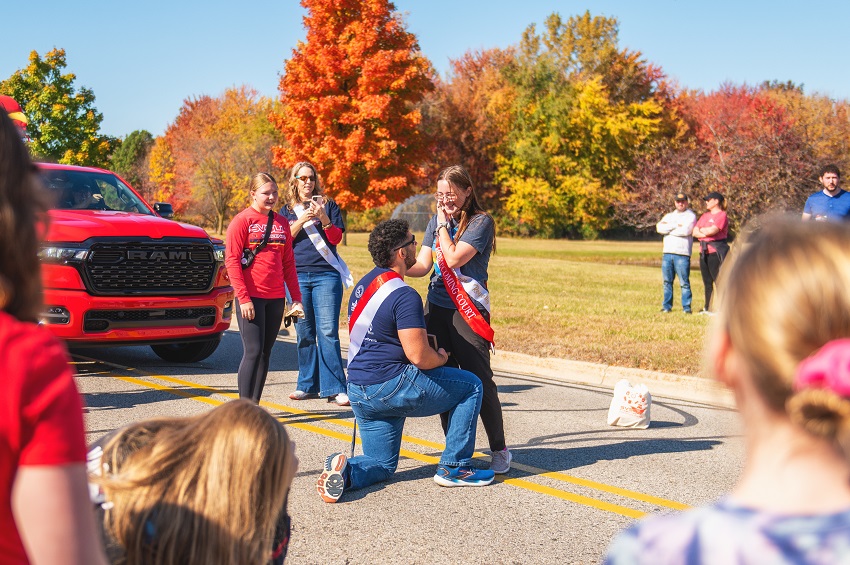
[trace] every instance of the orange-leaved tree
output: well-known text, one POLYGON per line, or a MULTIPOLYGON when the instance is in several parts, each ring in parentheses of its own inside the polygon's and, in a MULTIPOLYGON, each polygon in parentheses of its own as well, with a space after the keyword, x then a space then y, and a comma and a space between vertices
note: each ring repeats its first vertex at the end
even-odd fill
POLYGON ((275 165, 285 169, 301 159, 316 164, 330 195, 346 210, 360 210, 400 200, 411 193, 413 185, 422 176, 421 165, 426 156, 426 144, 420 128, 421 114, 417 106, 426 92, 433 88, 431 64, 421 53, 415 36, 407 31, 393 4, 385 0, 302 0, 301 4, 309 13, 304 19, 307 35, 306 41, 300 42, 285 65, 285 72, 280 82, 282 109, 270 115, 287 143, 274 148, 275 165))

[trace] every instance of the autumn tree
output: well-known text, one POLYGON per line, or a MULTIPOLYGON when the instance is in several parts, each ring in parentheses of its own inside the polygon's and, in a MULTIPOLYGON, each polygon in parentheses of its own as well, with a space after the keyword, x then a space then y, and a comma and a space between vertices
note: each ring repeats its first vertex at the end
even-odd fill
POLYGON ((122 141, 120 146, 113 152, 110 158, 111 168, 128 182, 147 199, 153 197, 153 188, 149 180, 149 158, 151 149, 154 143, 154 139, 151 133, 145 130, 136 130, 127 135, 122 141))
POLYGON ((274 110, 272 101, 259 95, 255 90, 244 86, 227 90, 219 98, 203 96, 186 100, 175 122, 168 126, 161 142, 157 140, 152 149, 150 175, 174 204, 175 212, 199 218, 202 223, 213 226, 217 233, 223 232, 230 217, 248 202, 248 183, 254 174, 261 171, 267 171, 277 174, 272 162, 272 146, 281 142, 267 116, 274 110))
POLYGON ((617 22, 614 18, 593 17, 586 13, 564 22, 556 13, 547 18, 543 34, 537 34, 534 24, 525 31, 514 63, 505 71, 517 92, 511 115, 513 126, 508 138, 508 148, 498 159, 497 180, 503 183, 507 193, 504 203, 509 222, 519 227, 520 233, 559 237, 568 236, 593 237, 610 223, 611 205, 624 197, 622 182, 624 173, 633 169, 636 158, 662 135, 677 135, 680 128, 676 114, 666 106, 667 89, 663 74, 641 58, 639 53, 617 49, 617 22))
POLYGON ((91 89, 84 87, 76 89, 74 85, 76 77, 73 73, 65 73, 66 55, 64 49, 53 49, 42 58, 35 50, 30 53, 28 66, 16 71, 8 78, 0 82, 0 93, 13 97, 21 106, 29 121, 27 131, 30 138, 30 150, 36 157, 62 163, 95 166, 107 166, 109 155, 121 142, 115 138, 103 135, 99 131, 103 117, 94 106, 95 96, 91 89))
POLYGON ((401 17, 388 0, 302 0, 301 4, 308 12, 304 19, 307 34, 306 41, 299 42, 285 66, 285 72, 280 82, 282 109, 272 114, 272 120, 288 143, 275 147, 275 164, 284 169, 303 159, 316 165, 329 192, 343 208, 361 210, 400 200, 411 193, 413 184, 423 176, 420 164, 426 160, 427 145, 420 129, 421 113, 417 105, 432 87, 430 63, 421 53, 415 36, 407 31, 401 17))
POLYGON ((510 113, 516 91, 503 74, 503 70, 514 58, 513 50, 490 49, 485 51, 469 52, 458 59, 450 61, 450 70, 445 80, 435 79, 435 90, 427 94, 423 102, 423 127, 431 140, 432 148, 426 168, 426 184, 431 184, 441 168, 453 164, 463 164, 469 171, 476 183, 477 194, 484 208, 492 211, 500 206, 501 186, 495 181, 496 157, 505 150, 505 143, 511 128, 510 113))

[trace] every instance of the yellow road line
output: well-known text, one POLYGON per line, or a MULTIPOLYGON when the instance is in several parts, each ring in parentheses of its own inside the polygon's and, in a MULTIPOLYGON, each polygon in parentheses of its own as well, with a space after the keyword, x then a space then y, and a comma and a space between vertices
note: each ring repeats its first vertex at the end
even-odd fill
MULTIPOLYGON (((511 467, 534 475, 546 477, 557 480, 639 501, 676 509, 688 509, 688 505, 622 488, 518 463, 514 463, 511 467)), ((633 518, 641 518, 646 512, 546 486, 525 479, 497 476, 495 480, 526 490, 554 497, 633 518)), ((215 406, 222 405, 224 401, 129 376, 111 373, 112 377, 129 383, 170 393, 180 397, 198 401, 215 406)), ((336 418, 329 419, 322 415, 288 406, 262 400, 260 405, 295 415, 323 421, 332 424, 353 429, 354 423, 336 418)), ((130 369, 147 377, 230 398, 238 398, 237 394, 224 392, 216 388, 170 376, 149 374, 137 369, 130 369)), ((350 435, 310 424, 298 422, 287 422, 286 416, 279 418, 285 425, 344 441, 350 441, 350 435)), ((437 464, 440 458, 405 449, 401 449, 400 456, 430 464, 437 464)), ((444 444, 410 436, 403 435, 403 440, 413 444, 441 451, 445 448, 444 444)), ((129 369, 107 362, 101 362, 120 369, 129 369)), ((475 457, 486 457, 483 453, 476 452, 475 457)))

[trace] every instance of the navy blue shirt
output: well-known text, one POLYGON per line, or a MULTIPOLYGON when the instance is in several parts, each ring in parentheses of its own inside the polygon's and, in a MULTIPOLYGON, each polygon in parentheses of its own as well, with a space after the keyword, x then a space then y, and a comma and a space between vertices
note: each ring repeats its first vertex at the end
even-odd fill
MULTIPOLYGON (((316 249, 303 227, 293 239, 293 249, 296 265, 297 273, 336 271, 322 256, 316 249)), ((342 215, 338 205, 330 199, 326 199, 325 210, 331 222, 345 232, 342 215)), ((334 255, 338 257, 336 246, 331 244, 327 239, 318 217, 314 222, 318 232, 334 255)), ((297 214, 287 205, 282 208, 280 212, 289 222, 291 227, 293 222, 297 220, 297 214)), ((309 226, 309 222, 303 226, 309 226)))
MULTIPOLYGON (((349 361, 347 370, 349 383, 361 385, 378 384, 395 378, 411 363, 406 357, 398 335, 399 330, 425 327, 424 311, 421 297, 412 287, 404 286, 390 293, 378 309, 366 334, 359 350, 353 361, 349 361)), ((376 277, 390 270, 376 267, 356 284, 349 300, 348 313, 350 318, 360 298, 367 287, 376 277)))
POLYGON ((836 196, 832 197, 820 191, 810 196, 807 200, 804 209, 804 213, 811 214, 811 220, 839 222, 847 220, 850 215, 850 193, 841 190, 836 196))

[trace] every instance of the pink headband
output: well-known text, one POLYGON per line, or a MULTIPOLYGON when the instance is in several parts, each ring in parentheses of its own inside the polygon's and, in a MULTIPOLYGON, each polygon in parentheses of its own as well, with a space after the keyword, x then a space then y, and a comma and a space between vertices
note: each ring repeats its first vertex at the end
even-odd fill
POLYGON ((821 388, 830 390, 843 397, 850 397, 850 339, 846 338, 830 341, 809 357, 800 362, 794 380, 794 389, 798 391, 807 388, 821 388))

